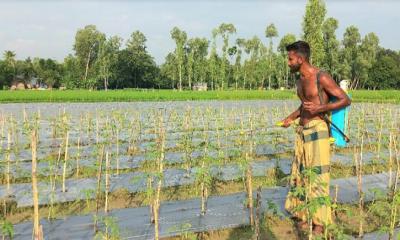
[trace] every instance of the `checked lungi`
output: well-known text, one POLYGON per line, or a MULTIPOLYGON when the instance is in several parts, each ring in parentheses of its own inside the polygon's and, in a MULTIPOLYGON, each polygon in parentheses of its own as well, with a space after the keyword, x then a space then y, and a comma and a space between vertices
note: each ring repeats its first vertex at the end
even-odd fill
MULTIPOLYGON (((299 205, 304 204, 307 194, 308 203, 313 198, 329 196, 330 166, 330 154, 329 131, 328 127, 325 121, 321 120, 312 120, 304 126, 298 126, 296 130, 295 151, 295 158, 293 162, 291 170, 290 185, 289 191, 285 203, 285 209, 290 212, 293 216, 305 221, 307 220, 307 210, 305 209, 299 210, 299 205), (301 174, 305 169, 309 169, 312 168, 314 177, 311 181, 303 179, 301 174), (298 185, 305 190, 303 194, 297 194, 300 192, 295 190, 298 185)), ((311 216, 313 224, 320 225, 327 225, 332 223, 331 208, 328 204, 322 204, 317 209, 315 213, 311 216)))

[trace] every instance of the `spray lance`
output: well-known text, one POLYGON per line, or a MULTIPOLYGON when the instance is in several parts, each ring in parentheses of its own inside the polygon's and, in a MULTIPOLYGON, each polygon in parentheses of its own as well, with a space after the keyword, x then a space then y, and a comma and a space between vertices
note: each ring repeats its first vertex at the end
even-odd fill
MULTIPOLYGON (((330 124, 332 126, 342 135, 346 142, 349 142, 350 140, 348 136, 342 131, 333 123, 329 120, 329 118, 324 115, 323 116, 324 120, 330 124)), ((282 127, 283 127, 283 122, 281 121, 277 122, 276 122, 275 126, 282 127)), ((330 138, 330 143, 334 143, 335 141, 335 139, 331 137, 330 138)))

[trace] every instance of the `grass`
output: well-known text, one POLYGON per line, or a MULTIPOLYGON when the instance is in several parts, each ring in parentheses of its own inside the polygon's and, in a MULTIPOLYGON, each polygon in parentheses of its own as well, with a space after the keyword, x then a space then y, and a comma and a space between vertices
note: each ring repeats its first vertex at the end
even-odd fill
POLYGON ((355 91, 351 91, 350 94, 351 94, 354 101, 359 102, 367 102, 386 103, 394 103, 399 104, 400 102, 400 91, 398 90, 375 90, 377 91, 369 90, 357 90, 355 91))
MULTIPOLYGON (((275 99, 279 100, 286 99, 298 99, 294 90, 254 90, 210 91, 203 92, 195 91, 184 91, 180 92, 175 90, 161 90, 145 89, 133 90, 129 90, 90 91, 88 90, 68 90, 62 91, 58 90, 44 91, 25 90, 19 91, 0 91, 0 103, 36 102, 122 102, 145 101, 173 101, 196 100, 270 100, 275 99)), ((355 102, 373 102, 400 103, 400 90, 381 90, 377 91, 367 90, 357 90, 351 92, 352 97, 355 102)))
POLYGON ((296 97, 294 91, 287 90, 281 91, 248 91, 244 90, 234 91, 209 91, 205 92, 193 91, 182 91, 182 92, 171 90, 146 90, 121 90, 99 91, 77 90, 71 90, 61 91, 57 90, 47 91, 34 91, 30 90, 22 91, 0 91, 0 102, 83 102, 112 102, 151 101, 203 100, 236 100, 259 99, 295 99, 296 97))

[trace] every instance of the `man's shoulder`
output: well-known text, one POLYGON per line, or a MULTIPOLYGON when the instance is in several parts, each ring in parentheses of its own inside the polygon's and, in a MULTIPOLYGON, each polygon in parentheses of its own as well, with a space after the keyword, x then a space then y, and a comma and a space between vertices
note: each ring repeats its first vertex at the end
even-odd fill
POLYGON ((333 80, 330 74, 326 71, 322 69, 318 69, 320 70, 316 73, 320 76, 318 76, 319 80, 322 84, 332 81, 333 81, 333 80))

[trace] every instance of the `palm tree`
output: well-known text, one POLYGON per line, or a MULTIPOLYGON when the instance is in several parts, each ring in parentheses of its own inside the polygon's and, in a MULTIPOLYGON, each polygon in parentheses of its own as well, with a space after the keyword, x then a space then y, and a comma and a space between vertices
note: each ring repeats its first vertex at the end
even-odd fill
POLYGON ((16 62, 15 57, 16 55, 14 51, 12 51, 6 50, 3 55, 5 60, 6 65, 12 69, 12 79, 13 81, 16 75, 16 62))

